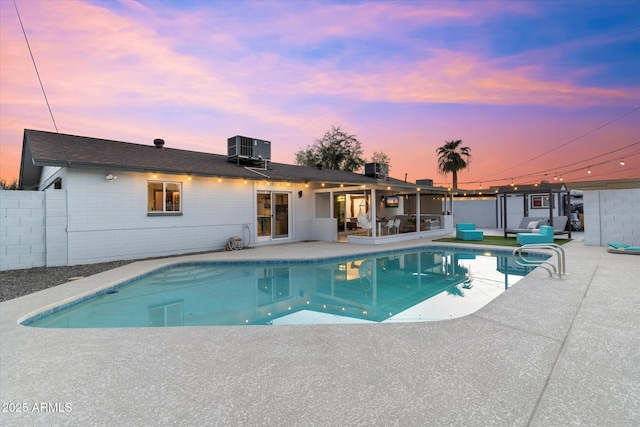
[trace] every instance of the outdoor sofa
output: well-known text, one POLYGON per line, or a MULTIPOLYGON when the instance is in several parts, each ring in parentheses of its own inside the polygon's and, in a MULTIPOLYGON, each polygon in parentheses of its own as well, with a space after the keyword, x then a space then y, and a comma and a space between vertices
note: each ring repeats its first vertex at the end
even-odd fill
MULTIPOLYGON (((549 226, 549 218, 537 217, 524 217, 517 228, 507 228, 505 231, 505 238, 507 234, 513 234, 538 232, 541 226, 549 226)), ((567 234, 566 227, 568 220, 568 216, 558 216, 553 218, 553 224, 554 234, 567 234)))

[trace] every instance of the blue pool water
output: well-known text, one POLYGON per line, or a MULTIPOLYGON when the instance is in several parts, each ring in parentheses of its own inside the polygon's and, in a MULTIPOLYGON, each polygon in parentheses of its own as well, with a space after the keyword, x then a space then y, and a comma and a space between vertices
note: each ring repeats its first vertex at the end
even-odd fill
POLYGON ((268 325, 375 322, 412 322, 450 319, 473 313, 503 292, 531 270, 527 267, 518 266, 512 259, 510 252, 490 253, 484 251, 430 247, 417 250, 380 253, 348 258, 299 262, 214 262, 181 264, 155 271, 130 281, 99 292, 83 301, 75 301, 25 320, 22 325, 47 328, 95 328, 236 325, 268 325))

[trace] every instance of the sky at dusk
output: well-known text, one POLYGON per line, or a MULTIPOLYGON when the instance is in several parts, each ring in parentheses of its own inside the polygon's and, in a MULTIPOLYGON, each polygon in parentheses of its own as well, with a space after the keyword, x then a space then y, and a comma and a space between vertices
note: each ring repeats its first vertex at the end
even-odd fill
MULTIPOLYGON (((334 125, 359 138, 368 159, 377 150, 389 155, 391 176, 412 181, 428 178, 443 186, 451 185, 451 176, 438 175, 435 150, 449 140, 463 140, 473 156, 469 168, 459 175, 459 188, 474 189, 509 183, 532 183, 561 177, 566 181, 636 178, 640 176, 640 1, 284 1, 135 1, 15 0, 59 132, 152 145, 154 138, 164 138, 166 147, 226 154, 226 139, 237 134, 272 141, 272 161, 294 163, 294 153, 312 144, 334 125)), ((12 0, 0 0, 0 177, 11 182, 19 173, 23 129, 55 130, 12 0)))

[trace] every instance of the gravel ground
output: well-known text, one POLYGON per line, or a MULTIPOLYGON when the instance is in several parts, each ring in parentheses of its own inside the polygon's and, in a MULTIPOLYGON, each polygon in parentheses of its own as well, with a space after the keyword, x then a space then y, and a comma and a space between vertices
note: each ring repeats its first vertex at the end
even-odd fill
POLYGON ((70 278, 90 276, 104 271, 125 265, 134 261, 129 260, 127 261, 117 261, 84 265, 53 267, 40 267, 28 269, 1 271, 0 274, 0 302, 16 298, 54 286, 68 282, 70 278))

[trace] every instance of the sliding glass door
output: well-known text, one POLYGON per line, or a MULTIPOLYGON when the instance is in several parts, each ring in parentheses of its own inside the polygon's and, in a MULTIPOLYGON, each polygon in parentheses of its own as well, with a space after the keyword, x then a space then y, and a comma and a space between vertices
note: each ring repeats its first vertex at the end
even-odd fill
POLYGON ((259 240, 267 240, 277 238, 289 238, 290 221, 289 208, 290 194, 286 192, 276 192, 262 191, 257 193, 257 236, 259 240))

